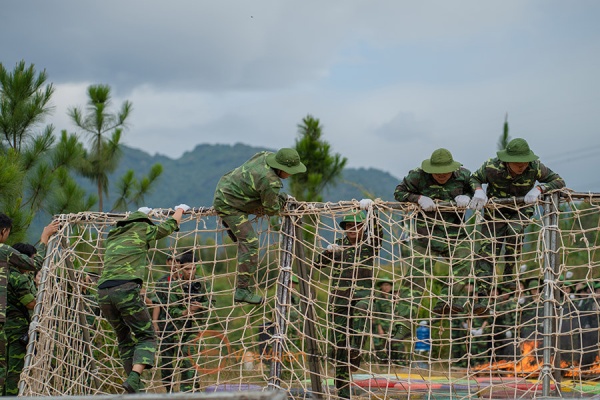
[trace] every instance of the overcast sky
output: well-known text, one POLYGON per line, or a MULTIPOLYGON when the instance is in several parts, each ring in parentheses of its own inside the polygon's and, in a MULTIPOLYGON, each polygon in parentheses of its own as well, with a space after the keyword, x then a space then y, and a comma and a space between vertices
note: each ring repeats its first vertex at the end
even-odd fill
POLYGON ((333 151, 347 157, 349 167, 375 167, 401 178, 439 147, 447 147, 465 167, 474 170, 495 154, 506 112, 509 120, 511 137, 525 137, 544 163, 565 178, 567 186, 576 190, 600 192, 600 0, 431 1, 273 0, 158 1, 2 0, 0 15, 0 61, 11 70, 20 59, 46 70, 56 89, 53 114, 47 121, 60 130, 76 131, 65 114, 68 107, 85 105, 87 85, 102 83, 112 86, 115 108, 128 99, 135 106, 124 140, 126 145, 175 158, 203 143, 242 143, 267 148, 293 147, 301 119, 309 113, 320 120, 333 151))

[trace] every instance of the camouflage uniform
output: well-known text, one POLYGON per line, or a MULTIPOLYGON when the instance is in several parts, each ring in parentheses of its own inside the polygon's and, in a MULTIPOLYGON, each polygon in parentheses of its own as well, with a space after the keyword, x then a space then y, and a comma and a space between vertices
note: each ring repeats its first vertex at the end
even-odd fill
POLYGON ((195 385, 196 372, 188 355, 193 353, 193 347, 191 343, 197 336, 200 330, 207 325, 208 318, 209 298, 206 294, 206 288, 197 280, 191 281, 180 279, 163 279, 157 283, 153 301, 160 306, 161 310, 159 324, 162 336, 161 345, 161 369, 162 381, 169 393, 174 379, 174 369, 178 367, 181 372, 180 391, 185 392, 198 389, 195 385), (189 309, 192 301, 201 303, 206 310, 198 311, 191 315, 183 315, 185 311, 189 309))
POLYGON ((283 186, 281 178, 277 175, 274 169, 267 164, 267 156, 273 153, 267 152, 259 152, 241 166, 224 175, 218 182, 214 196, 214 209, 237 242, 238 249, 237 288, 247 288, 256 270, 258 263, 258 251, 259 243, 258 238, 248 218, 248 214, 267 215, 277 215, 283 208, 287 199, 287 194, 280 192, 283 186))
POLYGON ((7 351, 7 368, 8 366, 4 391, 4 395, 14 396, 18 395, 18 386, 21 373, 24 367, 24 361, 27 349, 30 320, 30 312, 26 305, 34 301, 37 291, 30 273, 22 273, 11 265, 8 287, 7 319, 4 328, 8 344, 7 351))
POLYGON ((374 340, 374 344, 377 356, 383 361, 388 361, 390 357, 390 349, 389 336, 391 336, 391 330, 394 318, 394 298, 388 293, 378 292, 375 293, 375 297, 373 303, 373 319, 374 323, 373 330, 375 335, 374 340), (379 331, 379 326, 384 333, 382 337, 379 331))
MULTIPOLYGON (((533 215, 535 209, 531 206, 525 206, 516 211, 513 206, 504 206, 498 205, 498 209, 486 209, 484 213, 484 221, 482 227, 483 240, 479 254, 480 258, 476 264, 476 274, 480 279, 478 291, 487 292, 491 286, 494 269, 495 258, 500 256, 503 244, 505 248, 504 261, 504 276, 512 275, 514 266, 521 251, 521 242, 520 237, 523 233, 527 219, 533 215)), ((486 195, 490 198, 524 197, 535 186, 536 181, 542 183, 540 187, 543 193, 551 190, 560 189, 565 186, 564 180, 538 160, 529 162, 529 167, 521 174, 513 177, 509 171, 507 163, 502 161, 498 157, 487 160, 471 177, 471 185, 474 190, 482 186, 482 184, 487 184, 486 195)))
POLYGON ((360 351, 366 333, 370 299, 373 291, 373 265, 375 258, 378 254, 382 239, 382 229, 379 224, 375 224, 375 234, 370 239, 370 243, 366 242, 367 232, 363 232, 363 239, 353 245, 346 236, 336 240, 336 244, 342 248, 341 252, 324 251, 318 258, 315 264, 319 268, 330 265, 332 269, 332 279, 330 300, 330 313, 333 317, 333 322, 330 332, 333 345, 331 354, 335 364, 335 383, 339 397, 350 398, 350 363, 356 369, 360 362, 360 351))
MULTIPOLYGON (((432 211, 423 213, 423 218, 418 218, 416 223, 417 237, 413 246, 421 255, 425 255, 429 250, 432 257, 442 257, 449 258, 451 263, 450 277, 445 276, 436 278, 444 282, 440 293, 443 298, 449 298, 449 289, 453 282, 459 290, 465 283, 460 279, 468 275, 470 266, 469 258, 470 254, 470 249, 468 245, 460 241, 466 236, 461 227, 464 213, 456 211, 432 211)), ((419 168, 412 170, 395 189, 394 196, 397 201, 417 203, 421 195, 437 200, 449 202, 454 201, 456 196, 463 195, 472 196, 473 191, 470 185, 470 171, 461 167, 456 170, 445 184, 439 184, 432 175, 419 168)), ((434 272, 424 267, 415 265, 410 272, 411 276, 432 276, 434 272)), ((417 278, 416 282, 411 282, 415 291, 421 284, 417 278)))
POLYGON ((376 336, 374 339, 374 344, 380 358, 387 360, 387 359, 398 362, 407 359, 407 343, 411 342, 407 339, 412 335, 412 330, 410 321, 417 318, 418 307, 409 288, 402 288, 397 296, 390 296, 376 295, 373 306, 373 319, 375 322, 375 332, 377 333, 377 325, 381 326, 385 334, 384 338, 376 336))
POLYGON ((114 229, 110 231, 107 237, 103 271, 98 283, 98 302, 102 313, 115 331, 117 338, 119 351, 127 376, 131 373, 133 364, 144 364, 149 369, 154 365, 156 349, 156 337, 148 309, 140 293, 146 271, 149 242, 163 238, 169 235, 178 228, 176 219, 170 218, 156 226, 140 211, 132 213, 126 220, 119 221, 114 229))
POLYGON ((498 361, 501 359, 514 359, 517 340, 518 337, 517 318, 519 314, 518 304, 514 296, 507 297, 509 298, 500 297, 495 306, 495 311, 492 320, 492 348, 494 361, 498 361))
POLYGON ((489 314, 484 314, 465 317, 452 318, 452 347, 453 363, 462 367, 474 366, 486 362, 490 362, 490 343, 492 334, 490 325, 491 319, 489 314), (483 333, 477 336, 473 334, 472 330, 482 328, 483 333), (483 327, 485 321, 488 321, 488 325, 483 327))
POLYGON ((7 339, 4 327, 7 320, 7 295, 9 268, 14 267, 20 270, 37 271, 41 268, 46 252, 46 244, 40 243, 37 247, 37 252, 33 258, 20 253, 8 245, 0 242, 0 385, 4 387, 7 370, 7 361, 6 357, 7 343, 7 339))

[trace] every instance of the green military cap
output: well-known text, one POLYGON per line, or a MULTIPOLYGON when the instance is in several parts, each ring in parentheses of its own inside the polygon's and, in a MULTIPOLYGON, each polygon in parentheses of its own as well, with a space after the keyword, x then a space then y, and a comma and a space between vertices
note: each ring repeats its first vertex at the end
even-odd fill
POLYGON ((380 286, 384 283, 388 283, 392 285, 393 287, 394 283, 393 280, 387 276, 382 276, 382 277, 378 279, 376 284, 377 284, 378 288, 380 286))
POLYGON ((498 159, 505 162, 529 162, 537 160, 539 157, 532 152, 528 144, 525 139, 519 138, 515 138, 508 143, 506 149, 497 152, 498 159))
POLYGON ((351 223, 359 224, 365 221, 366 217, 366 216, 365 212, 361 210, 359 212, 352 214, 345 215, 341 222, 339 222, 339 226, 343 229, 346 229, 346 224, 350 222, 351 223))
POLYGON ((296 275, 292 275, 291 278, 291 282, 294 283, 298 284, 299 282, 299 280, 297 276, 296 275))
POLYGON ((149 224, 154 225, 154 224, 148 217, 146 213, 140 211, 136 211, 132 213, 126 218, 117 222, 118 227, 126 225, 133 222, 145 222, 149 224))
POLYGON ((287 148, 282 148, 276 153, 271 153, 266 157, 266 161, 269 166, 273 168, 281 170, 289 174, 293 175, 298 173, 302 173, 306 172, 306 166, 301 162, 300 157, 298 153, 295 149, 287 148))
POLYGON ((534 288, 538 288, 539 286, 539 280, 535 278, 531 279, 527 282, 527 288, 529 289, 534 288))
POLYGON ((452 154, 446 148, 441 148, 436 150, 432 153, 431 158, 424 160, 421 165, 422 170, 427 173, 434 174, 439 174, 453 172, 459 169, 462 164, 458 162, 454 161, 452 154))

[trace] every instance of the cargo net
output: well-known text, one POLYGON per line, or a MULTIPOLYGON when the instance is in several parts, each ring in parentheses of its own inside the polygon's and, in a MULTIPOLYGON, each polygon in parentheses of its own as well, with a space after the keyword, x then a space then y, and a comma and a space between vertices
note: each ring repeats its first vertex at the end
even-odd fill
MULTIPOLYGON (((565 191, 546 196, 536 207, 526 207, 517 199, 489 203, 481 213, 457 209, 451 204, 440 204, 435 212, 424 213, 416 204, 375 201, 367 210, 360 210, 358 201, 331 203, 288 203, 282 217, 250 217, 260 239, 259 265, 254 276, 257 292, 266 298, 260 306, 233 302, 236 278, 237 247, 212 209, 194 209, 184 215, 180 231, 150 245, 144 295, 157 333, 156 363, 142 375, 146 392, 282 389, 294 397, 407 396, 437 393, 463 399, 474 396, 523 398, 542 395, 591 394, 600 392, 599 303, 600 296, 599 211, 598 197, 565 191), (180 266, 167 260, 188 252, 195 254, 195 274, 186 280, 180 266)), ((124 214, 84 213, 58 216, 64 225, 51 241, 41 280, 21 389, 21 395, 80 395, 124 392, 121 385, 125 377, 114 332, 98 308, 96 282, 102 271, 106 234, 124 214)), ((155 223, 165 220, 173 210, 155 210, 149 215, 155 223)))

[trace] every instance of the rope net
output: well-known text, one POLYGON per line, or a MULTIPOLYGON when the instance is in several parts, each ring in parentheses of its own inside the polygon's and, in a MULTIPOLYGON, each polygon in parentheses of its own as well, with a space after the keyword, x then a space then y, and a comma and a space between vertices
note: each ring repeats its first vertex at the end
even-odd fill
MULTIPOLYGON (((255 217, 252 221, 260 241, 259 265, 254 275, 258 292, 266 298, 261 306, 234 304, 237 244, 232 241, 212 209, 195 209, 185 214, 179 231, 151 245, 144 293, 157 333, 157 361, 142 374, 146 392, 284 389, 294 396, 337 396, 348 391, 354 396, 380 397, 438 392, 461 399, 473 396, 526 398, 536 395, 572 392, 578 395, 600 393, 599 302, 600 297, 599 210, 598 197, 565 191, 547 197, 536 207, 526 207, 515 198, 508 202, 491 202, 485 207, 488 217, 441 203, 435 213, 424 213, 416 204, 376 202, 361 215, 358 202, 289 204, 285 214, 277 218, 255 217), (166 260, 170 254, 178 256, 191 250, 196 256, 194 276, 187 280, 166 260), (357 243, 347 242, 352 222, 363 223, 357 243), (460 224, 443 223, 442 215, 457 214, 460 224), (195 301, 206 304, 200 311, 185 312, 195 301)), ((30 335, 30 342, 20 395, 82 395, 122 392, 123 372, 114 332, 98 309, 95 281, 101 273, 106 234, 124 214, 88 213, 61 215, 62 227, 50 242, 30 335)), ((150 216, 155 222, 164 221, 172 210, 154 210, 150 216)))

